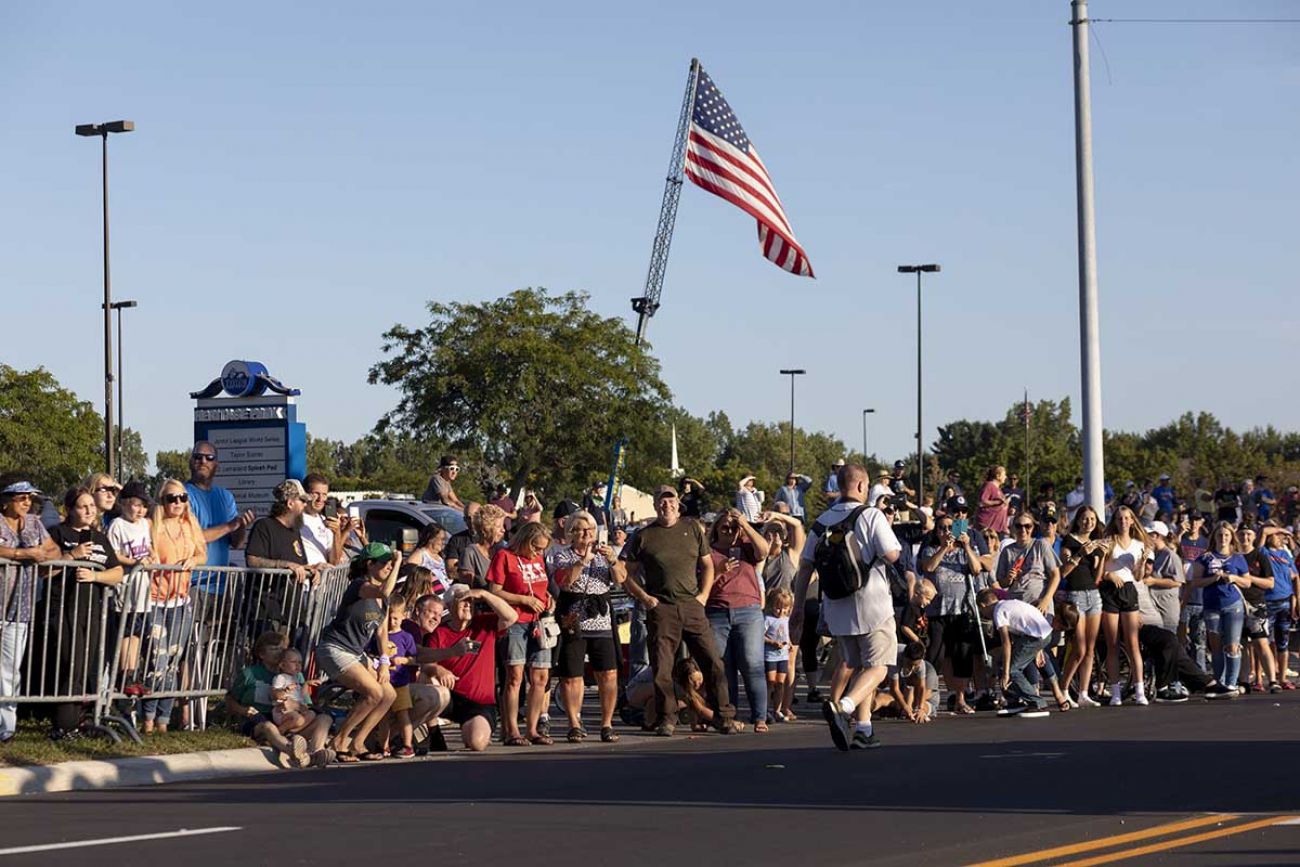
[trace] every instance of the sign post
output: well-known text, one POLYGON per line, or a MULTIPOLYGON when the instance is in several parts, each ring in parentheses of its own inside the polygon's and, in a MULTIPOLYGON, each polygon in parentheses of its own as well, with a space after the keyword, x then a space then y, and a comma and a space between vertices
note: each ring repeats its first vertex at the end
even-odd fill
POLYGON ((196 402, 194 413, 194 441, 207 440, 216 447, 220 460, 219 484, 231 491, 240 510, 251 509, 260 517, 269 514, 274 487, 288 478, 303 479, 306 474, 306 426, 296 419, 296 398, 301 391, 288 388, 269 375, 265 366, 257 362, 235 360, 226 364, 220 377, 203 390, 190 395, 196 402))

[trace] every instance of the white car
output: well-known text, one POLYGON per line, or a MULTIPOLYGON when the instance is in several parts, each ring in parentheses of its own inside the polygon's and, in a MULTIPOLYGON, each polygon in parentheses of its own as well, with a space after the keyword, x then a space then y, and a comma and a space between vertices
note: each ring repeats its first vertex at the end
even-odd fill
POLYGON ((407 553, 413 550, 420 531, 427 525, 432 523, 441 526, 450 535, 465 531, 467 524, 462 513, 457 509, 439 504, 410 499, 365 499, 352 502, 347 507, 348 514, 362 518, 369 540, 386 543, 407 553))

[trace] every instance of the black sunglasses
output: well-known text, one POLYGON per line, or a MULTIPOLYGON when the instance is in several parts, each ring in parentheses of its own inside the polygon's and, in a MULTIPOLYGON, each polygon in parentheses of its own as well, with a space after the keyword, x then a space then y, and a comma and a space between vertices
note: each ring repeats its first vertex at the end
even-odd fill
POLYGON ((1034 525, 1030 523, 1018 523, 1014 526, 1018 529, 1027 530, 1032 530, 1034 527, 1034 525))
POLYGON ((116 486, 108 486, 106 485, 95 488, 95 493, 113 493, 114 495, 119 494, 122 489, 116 486))
POLYGON ((215 462, 217 458, 216 454, 198 453, 193 453, 191 456, 191 461, 215 462))
POLYGON ((174 494, 162 496, 162 501, 166 504, 186 503, 190 500, 187 494, 174 494))

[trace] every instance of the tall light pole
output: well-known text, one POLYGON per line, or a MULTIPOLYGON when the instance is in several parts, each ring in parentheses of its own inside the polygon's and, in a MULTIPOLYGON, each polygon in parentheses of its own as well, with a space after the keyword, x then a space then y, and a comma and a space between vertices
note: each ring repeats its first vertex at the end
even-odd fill
POLYGON ((863 453, 863 461, 864 467, 868 472, 869 481, 871 476, 871 472, 868 465, 867 438, 867 415, 875 412, 874 408, 867 408, 862 410, 863 453))
POLYGON ((124 346, 122 322, 122 310, 137 307, 139 303, 133 300, 115 302, 111 303, 111 308, 117 312, 117 366, 116 370, 117 390, 117 414, 118 418, 117 463, 119 468, 124 468, 124 433, 125 429, 124 414, 123 384, 124 380, 123 363, 124 346))
POLYGON ((805 369, 780 369, 780 375, 790 375, 791 391, 790 439, 790 462, 789 473, 795 473, 795 377, 806 373, 805 369))
POLYGON ((941 267, 937 264, 900 265, 897 269, 899 273, 915 273, 917 280, 917 427, 916 435, 918 460, 917 490, 917 506, 923 504, 924 476, 922 406, 922 278, 922 273, 940 273, 941 267))
POLYGON ((1077 216, 1079 288, 1083 461, 1083 472, 1086 501, 1100 514, 1104 514, 1104 460, 1102 438, 1100 343, 1096 259, 1096 246, 1090 103, 1089 28, 1086 0, 1072 0, 1073 68, 1075 107, 1077 216))
POLYGON ((109 246, 108 165, 107 141, 109 134, 134 131, 133 121, 120 120, 98 124, 84 124, 75 126, 76 135, 85 137, 100 136, 102 145, 102 193, 103 227, 104 341, 105 404, 105 466, 108 473, 115 477, 117 460, 115 443, 113 392, 112 325, 112 307, 109 246))

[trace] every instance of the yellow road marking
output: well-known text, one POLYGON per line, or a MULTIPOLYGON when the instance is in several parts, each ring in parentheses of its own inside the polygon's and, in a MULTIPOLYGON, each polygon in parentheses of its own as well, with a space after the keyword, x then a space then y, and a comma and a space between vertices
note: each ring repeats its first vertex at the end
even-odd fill
POLYGON ((1173 840, 1156 843, 1128 850, 1071 862, 1059 867, 1086 867, 1113 862, 1161 851, 1183 847, 1201 842, 1271 826, 1296 817, 1292 816, 1280 816, 1255 821, 1226 828, 1201 833, 1173 840))
POLYGON ((969 867, 1013 867, 1120 845, 1126 843, 1162 836, 1224 822, 1239 818, 1237 814, 1215 814, 1156 826, 1146 829, 1023 854, 974 864, 969 867))

